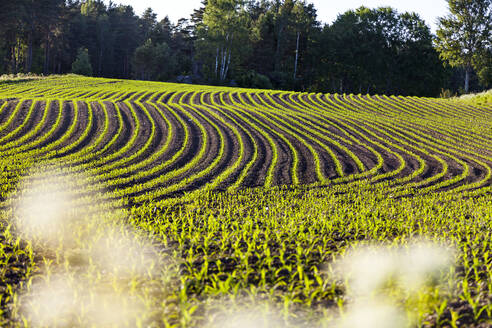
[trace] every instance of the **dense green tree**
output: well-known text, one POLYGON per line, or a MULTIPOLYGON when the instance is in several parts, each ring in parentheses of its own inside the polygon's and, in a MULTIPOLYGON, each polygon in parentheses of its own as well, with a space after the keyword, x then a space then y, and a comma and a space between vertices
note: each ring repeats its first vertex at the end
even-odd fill
POLYGON ((171 51, 175 60, 174 75, 198 75, 198 67, 195 60, 195 50, 194 45, 196 38, 194 31, 194 27, 188 19, 180 19, 176 25, 172 27, 172 34, 170 44, 171 51))
POLYGON ((435 96, 445 87, 456 93, 459 73, 464 71, 473 89, 492 85, 492 58, 490 42, 490 0, 450 0, 452 15, 442 20, 442 25, 458 26, 460 41, 474 46, 473 51, 467 50, 462 51, 466 56, 454 57, 441 50, 441 59, 436 51, 429 28, 417 15, 409 13, 401 14, 390 8, 371 9, 361 8, 341 14, 333 24, 321 28, 314 6, 305 0, 202 0, 199 6, 189 18, 183 18, 174 23, 167 17, 159 20, 156 13, 149 7, 139 18, 131 6, 119 5, 106 0, 0 0, 0 73, 32 72, 49 74, 71 72, 75 61, 79 65, 81 48, 86 48, 94 76, 169 81, 183 80, 201 83, 234 84, 250 87, 316 91, 385 93, 435 96), (458 68, 443 67, 442 60, 446 60, 458 68))
POLYGON ((320 61, 319 80, 318 84, 335 92, 406 94, 433 95, 438 94, 444 69, 432 44, 432 36, 429 29, 418 15, 406 13, 401 14, 390 8, 369 9, 362 7, 356 10, 347 12, 342 15, 330 26, 326 26, 321 39, 319 53, 320 61))
POLYGON ((242 0, 209 0, 205 8, 203 15, 203 22, 199 27, 198 31, 197 50, 202 59, 207 65, 209 77, 223 83, 228 76, 231 66, 240 59, 248 49, 249 42, 248 28, 248 16, 245 10, 245 2, 242 0))
POLYGON ((145 40, 151 39, 155 39, 155 34, 158 33, 157 25, 158 25, 157 19, 157 15, 153 10, 152 8, 147 8, 144 12, 142 16, 139 20, 139 27, 142 34, 142 38, 145 40))
POLYGON ((11 73, 17 73, 19 68, 19 61, 21 56, 20 51, 21 49, 22 35, 24 31, 24 20, 26 16, 25 11, 26 2, 23 0, 16 1, 4 0, 0 0, 0 37, 1 35, 0 41, 4 49, 5 58, 3 58, 4 70, 11 73))
MULTIPOLYGON (((490 56, 490 50, 492 46, 492 0, 447 0, 449 6, 450 14, 439 19, 439 26, 436 43, 442 59, 446 60, 451 66, 464 68, 465 74, 465 82, 464 86, 465 94, 469 92, 470 75, 474 67, 476 71, 483 71, 483 64, 488 62, 487 56, 490 56)), ((481 80, 486 80, 486 75, 481 80)))
POLYGON ((249 9, 252 14, 253 19, 251 23, 250 30, 252 50, 249 58, 245 60, 249 63, 248 68, 263 74, 269 74, 275 70, 275 60, 274 55, 276 46, 275 43, 275 38, 273 29, 274 25, 273 18, 273 12, 272 3, 265 1, 257 2, 249 5, 249 9))
POLYGON ((249 4, 249 10, 253 19, 251 24, 252 48, 251 56, 244 61, 244 65, 247 69, 251 69, 265 75, 269 76, 277 88, 299 88, 299 83, 305 83, 311 80, 313 68, 312 63, 312 56, 315 45, 316 35, 320 33, 319 23, 316 18, 316 11, 313 5, 297 0, 288 0, 284 1, 254 1, 249 4))
POLYGON ((488 49, 484 49, 480 52, 475 55, 473 59, 473 66, 476 71, 477 76, 482 86, 486 88, 492 88, 492 48, 488 49))
POLYGON ((141 38, 139 30, 139 21, 131 6, 119 6, 110 9, 109 14, 111 29, 113 35, 114 41, 112 49, 112 59, 104 65, 111 71, 111 76, 126 78, 130 78, 132 70, 131 66, 132 60, 135 50, 141 43, 141 38))
POLYGON ((95 69, 95 74, 98 76, 104 76, 106 72, 105 62, 109 61, 107 57, 110 53, 109 50, 114 42, 114 36, 111 30, 110 21, 108 13, 108 9, 102 0, 89 0, 81 5, 82 23, 83 25, 88 49, 91 56, 93 66, 95 69))
POLYGON ((153 67, 155 51, 155 47, 152 43, 151 39, 148 39, 146 43, 136 49, 134 57, 134 67, 137 78, 144 80, 150 79, 151 75, 153 72, 153 67))
POLYGON ((171 54, 169 46, 165 43, 154 44, 150 38, 144 44, 136 49, 134 57, 134 63, 135 77, 144 80, 159 80, 164 81, 169 79, 171 73, 174 65, 174 59, 171 54))
POLYGON ((93 72, 92 67, 89 56, 88 50, 85 48, 81 48, 78 50, 78 54, 76 59, 72 65, 72 73, 82 75, 88 76, 92 76, 93 72))

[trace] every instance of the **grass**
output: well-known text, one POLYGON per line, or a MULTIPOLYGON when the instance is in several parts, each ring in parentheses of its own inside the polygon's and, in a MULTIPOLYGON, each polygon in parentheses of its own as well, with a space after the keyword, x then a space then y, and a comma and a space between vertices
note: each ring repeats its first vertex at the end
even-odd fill
POLYGON ((463 101, 477 105, 484 106, 490 106, 491 103, 492 105, 492 90, 489 90, 484 92, 476 94, 466 95, 460 97, 459 99, 463 101))

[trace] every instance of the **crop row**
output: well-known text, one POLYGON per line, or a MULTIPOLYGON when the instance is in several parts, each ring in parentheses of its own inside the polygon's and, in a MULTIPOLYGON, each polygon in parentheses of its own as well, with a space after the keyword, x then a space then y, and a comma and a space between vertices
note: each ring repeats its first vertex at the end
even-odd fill
MULTIPOLYGON (((170 255, 166 276, 139 281, 135 276, 114 287, 139 291, 148 313, 137 319, 142 326, 149 314, 156 326, 201 326, 205 319, 215 320, 217 313, 262 299, 260 307, 273 309, 275 315, 304 326, 318 326, 310 319, 328 320, 339 313, 349 313, 353 305, 347 283, 329 276, 332 260, 347 255, 351 247, 372 242, 407 247, 414 236, 456 248, 456 266, 445 280, 446 288, 433 287, 420 296, 427 305, 401 301, 421 326, 458 326, 490 324, 492 319, 490 242, 492 149, 492 111, 487 107, 446 100, 410 97, 318 94, 98 79, 67 76, 18 83, 0 82, 0 257, 0 326, 26 325, 26 318, 19 314, 24 291, 36 292, 35 284, 64 266, 79 265, 83 252, 71 247, 67 259, 60 248, 47 251, 18 237, 15 223, 16 203, 9 203, 31 185, 46 181, 54 191, 67 186, 56 178, 70 177, 70 211, 94 214, 97 222, 86 224, 79 230, 69 228, 82 249, 93 248, 83 237, 108 218, 111 225, 121 218, 146 236, 164 254, 170 255), (21 180, 34 167, 47 173, 21 180)), ((106 246, 118 262, 131 262, 132 252, 106 246)), ((107 277, 95 273, 88 287, 107 277)))
POLYGON ((331 95, 236 89, 217 89, 206 87, 142 83, 127 91, 120 89, 118 81, 102 84, 89 79, 86 83, 53 83, 36 87, 8 85, 0 89, 0 97, 6 97, 0 108, 0 145, 2 162, 12 162, 3 173, 16 178, 34 163, 57 167, 64 167, 73 172, 89 172, 92 191, 112 190, 115 197, 137 202, 145 202, 195 190, 236 189, 242 187, 286 185, 343 185, 347 187, 366 182, 386 185, 389 194, 403 195, 441 191, 451 192, 472 191, 476 194, 489 193, 491 184, 492 142, 486 121, 476 119, 491 116, 486 108, 463 105, 427 98, 351 95, 331 95))

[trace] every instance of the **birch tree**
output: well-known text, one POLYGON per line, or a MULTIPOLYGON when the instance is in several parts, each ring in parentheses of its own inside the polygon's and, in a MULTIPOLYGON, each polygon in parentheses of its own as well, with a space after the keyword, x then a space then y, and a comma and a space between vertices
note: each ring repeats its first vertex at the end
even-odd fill
POLYGON ((482 62, 480 59, 480 54, 488 54, 492 46, 492 37, 491 33, 492 25, 492 0, 447 0, 449 6, 450 14, 439 19, 439 28, 437 32, 438 39, 436 40, 437 48, 440 53, 441 58, 449 63, 452 67, 462 67, 465 72, 465 83, 464 85, 465 93, 469 92, 470 75, 473 68, 478 71, 482 69, 476 64, 482 62))
POLYGON ((245 4, 243 0, 209 0, 205 8, 203 15, 203 23, 199 29, 199 40, 197 44, 198 51, 201 52, 202 56, 209 61, 213 57, 212 70, 213 78, 222 83, 226 80, 231 69, 234 57, 240 56, 244 49, 248 44, 247 14, 245 10, 245 4))

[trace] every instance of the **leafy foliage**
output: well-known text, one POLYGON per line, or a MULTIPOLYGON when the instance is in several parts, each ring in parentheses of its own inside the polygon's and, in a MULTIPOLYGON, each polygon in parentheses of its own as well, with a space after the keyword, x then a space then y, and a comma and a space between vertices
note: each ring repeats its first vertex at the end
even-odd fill
POLYGON ((80 48, 76 59, 72 65, 72 73, 81 75, 90 76, 91 76, 93 72, 92 67, 89 56, 88 50, 83 48, 80 48))
POLYGON ((429 29, 418 15, 406 13, 401 15, 390 8, 369 9, 363 7, 339 16, 332 26, 325 29, 322 42, 325 46, 324 50, 330 54, 321 67, 323 82, 327 87, 332 84, 331 90, 342 92, 405 94, 435 95, 444 75, 444 70, 432 45, 432 36, 429 29))
POLYGON ((467 94, 469 87, 469 74, 472 67, 478 71, 483 71, 479 74, 482 83, 486 86, 488 82, 487 72, 490 71, 490 54, 492 35, 492 2, 489 0, 479 0, 475 1, 461 0, 448 0, 450 15, 439 20, 440 27, 437 32, 437 47, 441 57, 451 65, 464 67, 466 71, 465 91, 467 94))
POLYGON ((175 61, 173 56, 171 55, 169 46, 165 43, 157 44, 154 45, 150 38, 145 44, 136 49, 133 62, 134 62, 134 68, 138 77, 143 80, 166 80, 172 71, 175 61))
POLYGON ((313 5, 301 0, 267 0, 263 1, 225 0, 203 1, 191 17, 171 22, 168 17, 158 20, 158 15, 150 7, 140 16, 136 15, 132 7, 103 1, 20 0, 2 2, 0 10, 0 74, 32 73, 48 75, 71 72, 80 48, 87 49, 94 76, 165 81, 184 81, 203 84, 240 85, 247 87, 270 86, 263 77, 261 83, 251 76, 251 72, 268 78, 275 89, 320 92, 379 93, 423 96, 438 96, 441 89, 449 89, 453 94, 461 92, 463 73, 467 73, 470 90, 481 91, 490 84, 490 49, 487 45, 490 27, 490 1, 482 0, 478 2, 456 1, 451 3, 458 16, 442 19, 457 26, 470 21, 459 42, 450 29, 443 27, 440 39, 448 37, 456 41, 452 48, 469 41, 477 49, 467 58, 468 65, 459 65, 455 68, 443 68, 443 62, 462 57, 443 51, 445 42, 437 43, 441 55, 440 59, 432 42, 433 36, 424 21, 415 13, 399 13, 390 8, 367 9, 363 7, 342 13, 333 24, 322 26, 313 5), (465 19, 467 14, 477 16, 473 20, 465 19), (460 3, 471 3, 470 11, 460 3))

